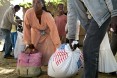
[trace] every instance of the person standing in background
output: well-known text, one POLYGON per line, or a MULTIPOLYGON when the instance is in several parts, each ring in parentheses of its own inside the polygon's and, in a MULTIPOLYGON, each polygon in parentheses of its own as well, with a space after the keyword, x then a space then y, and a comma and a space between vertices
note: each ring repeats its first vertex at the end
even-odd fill
POLYGON ((58 31, 61 42, 61 43, 65 43, 66 37, 65 27, 67 22, 67 17, 64 13, 64 5, 62 4, 58 4, 58 12, 59 14, 55 17, 55 21, 58 31))
MULTIPOLYGON (((16 25, 12 25, 11 32, 11 36, 12 46, 13 50, 15 48, 15 44, 17 39, 17 26, 16 25)), ((21 20, 18 16, 14 15, 14 20, 21 20)), ((21 21, 20 24, 22 23, 21 21)))
POLYGON ((17 19, 15 22, 14 17, 15 13, 19 11, 20 10, 20 6, 18 5, 14 5, 16 6, 10 6, 6 11, 4 14, 1 24, 1 26, 0 27, 4 37, 5 41, 5 51, 4 58, 8 58, 13 56, 9 54, 12 52, 10 51, 12 50, 10 50, 12 45, 11 41, 11 37, 10 36, 11 32, 12 24, 17 25, 19 24, 19 22, 17 19))

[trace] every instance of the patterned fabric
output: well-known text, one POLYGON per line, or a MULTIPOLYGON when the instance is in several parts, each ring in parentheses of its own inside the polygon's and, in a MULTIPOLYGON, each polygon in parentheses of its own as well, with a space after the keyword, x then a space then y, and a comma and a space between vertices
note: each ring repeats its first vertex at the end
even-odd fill
POLYGON ((37 67, 41 66, 41 61, 42 55, 39 51, 38 53, 29 54, 21 53, 18 58, 17 65, 18 66, 30 66, 37 67))
POLYGON ((39 52, 31 54, 27 54, 23 52, 19 55, 17 62, 17 65, 16 72, 19 76, 26 77, 33 77, 37 76, 41 74, 41 67, 40 69, 41 65, 42 54, 39 52))
POLYGON ((83 65, 83 56, 81 55, 83 55, 81 51, 79 51, 81 50, 77 48, 76 50, 72 51, 69 45, 70 44, 62 44, 55 52, 51 57, 49 61, 48 68, 48 75, 55 78, 67 78, 72 76, 77 73, 78 73, 78 72, 83 65))
POLYGON ((64 48, 62 48, 62 49, 58 49, 55 53, 55 56, 53 57, 53 61, 55 61, 57 65, 61 64, 63 62, 67 59, 68 55, 67 51, 66 53, 64 48))

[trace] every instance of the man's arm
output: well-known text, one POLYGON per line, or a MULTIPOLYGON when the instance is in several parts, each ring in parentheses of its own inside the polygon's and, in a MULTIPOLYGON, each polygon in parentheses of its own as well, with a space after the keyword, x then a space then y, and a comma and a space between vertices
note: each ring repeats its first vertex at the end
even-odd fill
POLYGON ((69 40, 69 44, 72 50, 75 50, 78 47, 79 44, 77 43, 77 44, 72 45, 73 42, 76 39, 76 34, 77 34, 77 19, 78 19, 78 17, 81 17, 83 20, 82 15, 81 15, 83 11, 83 10, 81 10, 82 8, 81 7, 82 5, 81 6, 79 5, 79 1, 78 0, 68 0, 68 14, 67 14, 67 26, 68 26, 68 40, 69 40), (78 8, 80 10, 80 12, 78 12, 78 8), (80 7, 79 7, 80 6, 80 7))
POLYGON ((72 0, 68 0, 67 6, 68 5, 67 7, 68 11, 67 15, 67 19, 68 33, 68 39, 75 39, 76 29, 77 17, 77 13, 75 9, 76 8, 74 4, 74 1, 72 0))
POLYGON ((111 21, 110 25, 113 29, 115 34, 116 33, 117 35, 117 0, 105 0, 108 7, 110 11, 111 15, 111 21))
POLYGON ((11 23, 15 25, 19 25, 18 24, 14 19, 14 14, 11 12, 8 13, 8 18, 11 23))
POLYGON ((81 24, 85 30, 87 30, 89 22, 86 12, 87 12, 87 10, 83 4, 80 0, 68 0, 68 11, 67 18, 68 32, 68 39, 75 39, 76 32, 76 28, 77 20, 80 20, 81 24))

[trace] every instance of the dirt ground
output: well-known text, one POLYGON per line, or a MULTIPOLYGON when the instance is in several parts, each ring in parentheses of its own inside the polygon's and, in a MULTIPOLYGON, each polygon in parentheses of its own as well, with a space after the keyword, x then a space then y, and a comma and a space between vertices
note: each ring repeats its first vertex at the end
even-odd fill
MULTIPOLYGON (((21 77, 17 77, 19 76, 15 73, 16 65, 16 59, 4 59, 2 55, 3 55, 3 52, 0 52, 0 78, 23 78, 21 77)), ((47 66, 45 69, 43 66, 42 71, 43 71, 41 75, 38 77, 33 77, 36 78, 52 78, 48 76, 47 73, 47 66)), ((117 78, 117 77, 111 75, 100 73, 99 74, 99 78, 117 78)), ((82 70, 81 68, 81 70, 78 74, 78 75, 73 76, 72 78, 81 78, 83 68, 82 70)))
MULTIPOLYGON (((22 77, 18 77, 18 75, 17 75, 15 70, 16 68, 16 64, 17 60, 15 59, 4 59, 2 55, 3 55, 3 52, 0 52, 0 78, 24 78, 22 77)), ((42 67, 42 74, 38 77, 32 77, 35 78, 52 78, 47 75, 47 67, 42 67)), ((73 78, 76 76, 72 77, 73 78)))

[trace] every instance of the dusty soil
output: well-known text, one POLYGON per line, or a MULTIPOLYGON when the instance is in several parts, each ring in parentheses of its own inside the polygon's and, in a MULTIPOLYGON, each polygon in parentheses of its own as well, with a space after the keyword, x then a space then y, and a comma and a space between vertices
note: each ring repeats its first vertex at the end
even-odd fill
MULTIPOLYGON (((2 55, 3 53, 4 52, 0 52, 0 78, 23 78, 21 77, 17 77, 19 76, 15 73, 16 65, 16 59, 4 59, 2 55)), ((48 76, 47 73, 47 67, 43 67, 42 70, 43 70, 42 74, 38 77, 33 77, 36 78, 52 78, 48 76)), ((117 78, 117 77, 111 75, 100 73, 99 74, 99 78, 117 78)), ((71 78, 81 78, 82 71, 84 69, 81 69, 81 71, 78 73, 79 74, 71 78)))

